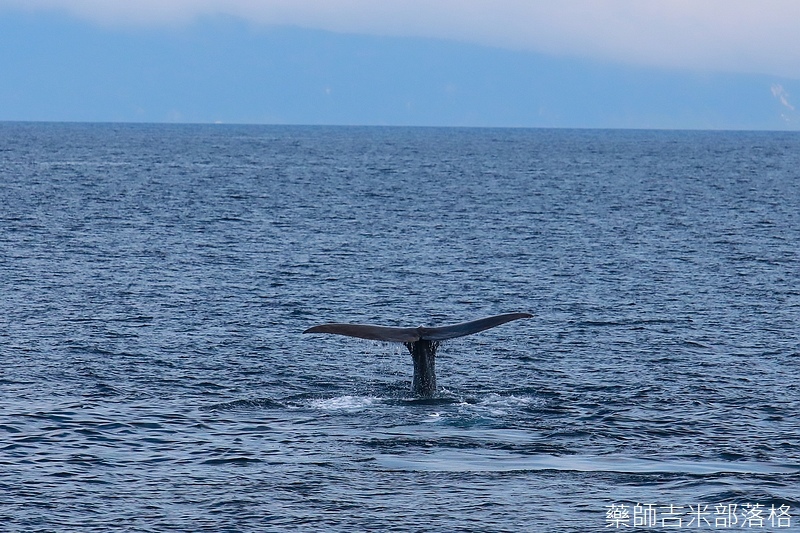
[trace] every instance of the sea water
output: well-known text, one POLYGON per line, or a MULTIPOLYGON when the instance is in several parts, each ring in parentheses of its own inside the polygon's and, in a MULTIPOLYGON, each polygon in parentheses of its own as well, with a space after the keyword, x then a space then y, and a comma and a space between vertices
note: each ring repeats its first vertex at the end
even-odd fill
POLYGON ((795 133, 3 123, 0 134, 0 531, 585 531, 643 527, 800 529, 800 135, 795 133), (412 361, 404 345, 300 333, 323 322, 370 323, 391 326, 443 325, 506 312, 532 312, 535 317, 441 344, 437 360, 439 392, 432 400, 411 395, 412 361))

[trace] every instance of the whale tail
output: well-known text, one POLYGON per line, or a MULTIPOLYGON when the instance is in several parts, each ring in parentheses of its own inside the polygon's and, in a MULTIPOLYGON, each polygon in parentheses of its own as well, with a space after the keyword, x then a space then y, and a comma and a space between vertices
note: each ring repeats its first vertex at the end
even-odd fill
POLYGON ((327 333, 380 341, 404 343, 411 354, 414 364, 414 373, 412 389, 416 395, 428 398, 434 396, 436 391, 435 358, 437 348, 441 341, 477 333, 517 319, 533 317, 528 313, 508 313, 457 324, 439 327, 400 328, 370 325, 333 323, 324 324, 307 329, 302 333, 327 333))
POLYGON ((436 341, 447 340, 480 332, 514 320, 533 317, 528 313, 507 313, 462 323, 439 327, 429 327, 405 328, 355 324, 331 323, 319 325, 307 329, 302 333, 322 333, 335 334, 371 340, 390 342, 413 343, 421 340, 436 341))

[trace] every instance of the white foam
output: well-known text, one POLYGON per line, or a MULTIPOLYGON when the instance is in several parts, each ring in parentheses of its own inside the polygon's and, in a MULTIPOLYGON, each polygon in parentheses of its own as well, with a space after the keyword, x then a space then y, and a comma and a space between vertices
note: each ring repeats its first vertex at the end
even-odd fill
POLYGON ((463 409, 472 410, 487 413, 494 416, 503 416, 515 413, 521 408, 538 405, 543 403, 540 398, 529 396, 501 395, 492 393, 482 398, 476 403, 463 402, 458 405, 463 409))
POLYGON ((310 401, 313 408, 327 410, 356 410, 366 408, 375 403, 379 399, 374 397, 362 397, 345 395, 337 397, 314 400, 310 401))
POLYGON ((434 412, 434 413, 427 414, 429 415, 422 421, 425 423, 429 423, 436 422, 441 420, 441 413, 437 412, 434 412))

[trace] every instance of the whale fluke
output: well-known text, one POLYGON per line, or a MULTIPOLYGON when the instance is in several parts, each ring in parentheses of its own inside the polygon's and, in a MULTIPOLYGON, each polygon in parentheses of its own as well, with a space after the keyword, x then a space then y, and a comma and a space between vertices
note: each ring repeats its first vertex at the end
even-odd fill
POLYGON ((420 339, 425 340, 439 341, 451 339, 476 333, 495 327, 514 320, 533 317, 533 315, 526 313, 507 313, 453 325, 440 327, 430 328, 420 327, 420 339))
POLYGON ((326 333, 335 334, 372 340, 391 342, 414 342, 420 339, 418 331, 418 328, 403 328, 376 326, 372 325, 348 324, 330 323, 312 327, 302 332, 305 333, 326 333))
POLYGON ((405 343, 426 340, 438 341, 451 339, 476 333, 517 319, 533 317, 528 313, 508 313, 453 325, 438 327, 431 327, 403 328, 355 324, 332 323, 311 327, 302 333, 327 333, 388 342, 401 342, 405 343))
POLYGON ((329 323, 308 328, 302 333, 327 333, 387 342, 403 342, 411 353, 414 363, 414 376, 412 389, 415 394, 426 397, 434 396, 436 388, 435 365, 435 353, 440 341, 451 339, 476 333, 519 319, 533 317, 528 313, 508 313, 452 325, 439 327, 430 327, 404 328, 355 324, 329 323))

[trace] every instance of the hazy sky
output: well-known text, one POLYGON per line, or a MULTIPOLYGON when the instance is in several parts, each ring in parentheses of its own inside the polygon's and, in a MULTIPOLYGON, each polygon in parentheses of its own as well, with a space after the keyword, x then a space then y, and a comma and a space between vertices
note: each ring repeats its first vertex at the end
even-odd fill
POLYGON ((0 119, 48 119, 29 92, 48 98, 37 83, 68 87, 77 97, 63 100, 71 111, 64 113, 42 101, 51 119, 245 121, 490 125, 622 127, 799 128, 796 102, 800 102, 800 0, 233 0, 0 0, 0 40, 2 69, 30 67, 30 76, 19 73, 0 83, 0 119), (240 84, 241 97, 229 86, 221 97, 241 99, 243 107, 234 109, 229 102, 214 109, 213 82, 207 92, 196 75, 178 75, 188 61, 209 76, 227 76, 231 84, 240 84), (94 50, 95 67, 84 64, 89 46, 112 49, 117 59, 94 50), (191 111, 180 110, 183 91, 196 95, 191 111), (306 89, 329 98, 328 107, 302 95, 306 89), (162 75, 164 86, 142 84, 142 76, 162 75), (264 101, 253 105, 253 87, 263 87, 264 101), (92 112, 90 94, 99 91, 107 96, 95 100, 100 112, 92 112), (344 82, 352 98, 334 101, 344 82), (125 46, 165 52, 139 55, 125 46), (114 102, 107 94, 123 92, 113 117, 114 102), (88 95, 83 110, 79 94, 88 95))

